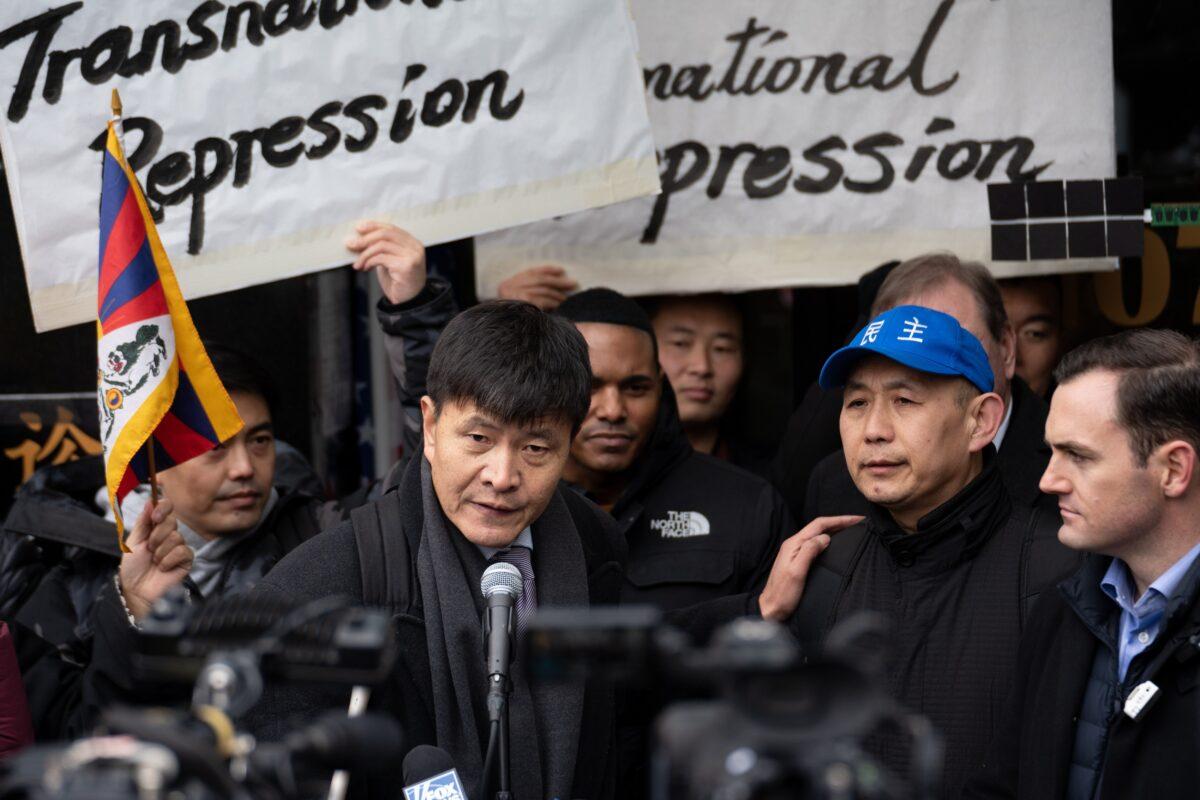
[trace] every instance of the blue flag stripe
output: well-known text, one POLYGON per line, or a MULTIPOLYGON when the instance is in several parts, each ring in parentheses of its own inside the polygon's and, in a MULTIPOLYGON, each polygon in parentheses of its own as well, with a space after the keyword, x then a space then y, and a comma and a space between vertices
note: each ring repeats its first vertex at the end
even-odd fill
POLYGON ((102 187, 100 207, 100 236, 98 266, 103 263, 109 236, 130 189, 126 175, 112 155, 105 151, 102 173, 102 187))
POLYGON ((160 278, 154 262, 148 238, 146 239, 134 258, 112 285, 102 302, 99 312, 99 318, 102 324, 116 311, 126 303, 140 295, 160 278))
POLYGON ((180 370, 179 383, 172 407, 172 411, 181 423, 187 426, 197 433, 215 444, 219 444, 217 436, 186 372, 180 370))

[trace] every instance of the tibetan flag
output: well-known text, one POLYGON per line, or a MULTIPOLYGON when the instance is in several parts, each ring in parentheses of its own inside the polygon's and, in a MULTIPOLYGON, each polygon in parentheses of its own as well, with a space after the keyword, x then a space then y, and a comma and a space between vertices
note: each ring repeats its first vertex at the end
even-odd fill
POLYGON ((115 120, 108 124, 107 148, 103 158, 99 229, 98 335, 98 400, 109 497, 116 517, 121 546, 125 550, 121 502, 131 490, 150 479, 146 445, 153 442, 155 469, 165 469, 204 453, 235 435, 244 425, 211 364, 188 311, 139 184, 124 155, 115 120))

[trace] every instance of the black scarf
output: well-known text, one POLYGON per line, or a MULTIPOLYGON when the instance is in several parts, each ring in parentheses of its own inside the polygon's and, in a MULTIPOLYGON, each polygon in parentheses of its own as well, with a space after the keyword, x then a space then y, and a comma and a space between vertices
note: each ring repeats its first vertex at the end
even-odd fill
MULTIPOLYGON (((467 787, 479 787, 487 732, 486 691, 479 582, 485 563, 481 554, 445 518, 433 488, 429 464, 422 458, 420 467, 423 522, 417 562, 433 688, 434 714, 438 745, 450 753, 467 787)), ((511 673, 513 689, 509 699, 510 755, 514 795, 522 800, 571 796, 582 719, 583 682, 530 686, 522 664, 514 663, 511 673)), ((588 605, 588 585, 582 545, 563 498, 556 492, 546 510, 532 526, 534 563, 540 606, 588 605)))

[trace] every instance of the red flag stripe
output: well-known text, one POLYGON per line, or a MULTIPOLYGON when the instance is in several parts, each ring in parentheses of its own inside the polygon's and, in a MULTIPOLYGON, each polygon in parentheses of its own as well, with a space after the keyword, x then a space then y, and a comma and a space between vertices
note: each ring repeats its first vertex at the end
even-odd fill
POLYGON ((106 250, 100 266, 99 275, 98 297, 102 302, 112 285, 137 254, 146 238, 145 226, 133 192, 128 190, 107 241, 106 250))
POLYGON ((127 324, 158 316, 163 316, 169 313, 168 307, 160 282, 155 282, 135 298, 127 302, 102 322, 103 333, 107 334, 127 324))
MULTIPOLYGON (((139 485, 140 482, 132 467, 127 468, 116 493, 118 499, 118 503, 131 491, 139 485)), ((134 520, 129 520, 125 522, 127 530, 132 527, 134 520)))
POLYGON ((180 463, 208 451, 213 448, 213 443, 183 423, 173 413, 168 412, 160 423, 154 435, 159 444, 176 464, 180 463))

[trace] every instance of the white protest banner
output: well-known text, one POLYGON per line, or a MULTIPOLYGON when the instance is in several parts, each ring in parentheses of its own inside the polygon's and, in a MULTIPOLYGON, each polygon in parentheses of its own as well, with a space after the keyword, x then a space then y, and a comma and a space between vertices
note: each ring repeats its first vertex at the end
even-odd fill
MULTIPOLYGON (((880 263, 943 248, 986 263, 991 255, 986 184, 1019 180, 1112 177, 1116 171, 1110 5, 1102 0, 906 0, 633 0, 633 8, 664 193, 477 239, 479 295, 494 296, 499 281, 529 265, 560 264, 584 286, 605 285, 633 294, 751 289, 795 285, 847 284, 880 263)), ((996 274, 1111 269, 1112 258, 1086 261, 993 262, 996 274)))
POLYGON ((113 0, 7 0, 0 8, 0 135, 36 326, 40 331, 95 318, 100 158, 89 146, 101 145, 112 87, 119 88, 124 102, 127 153, 153 207, 162 211, 159 229, 187 297, 205 295, 348 263, 344 243, 353 222, 367 216, 392 220, 430 244, 652 193, 659 185, 627 0, 251 0, 242 2, 113 0))

